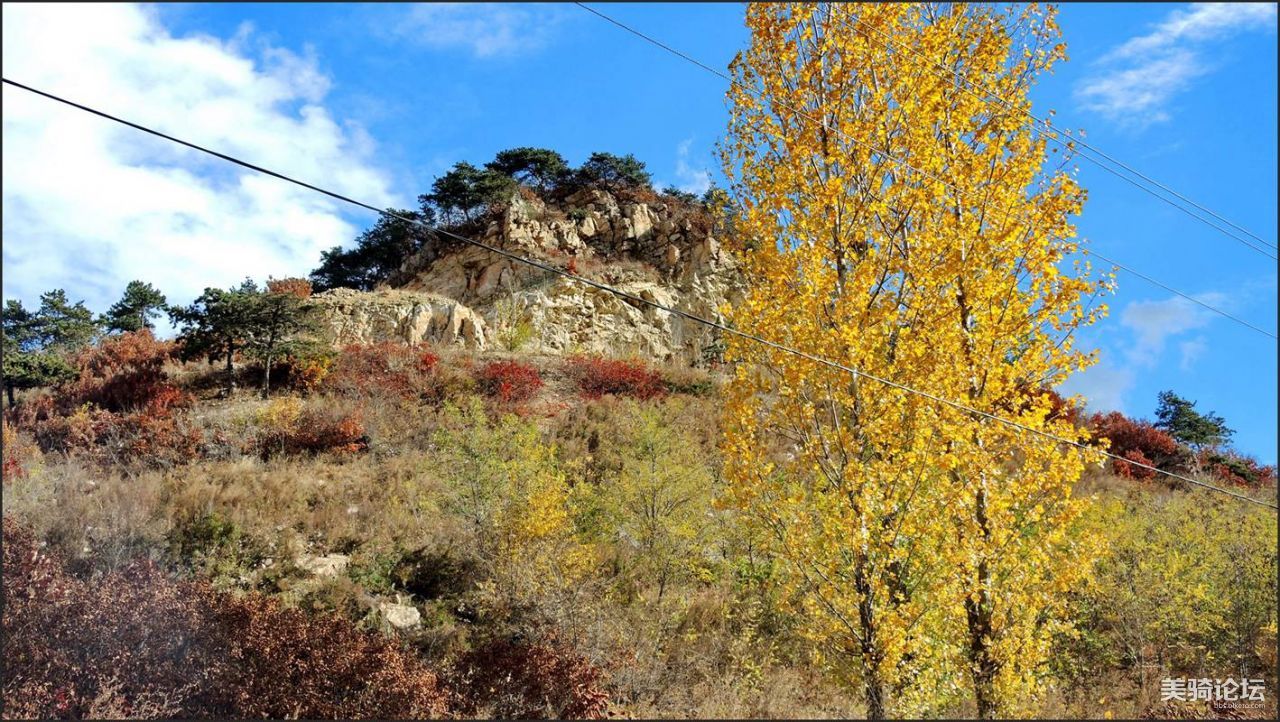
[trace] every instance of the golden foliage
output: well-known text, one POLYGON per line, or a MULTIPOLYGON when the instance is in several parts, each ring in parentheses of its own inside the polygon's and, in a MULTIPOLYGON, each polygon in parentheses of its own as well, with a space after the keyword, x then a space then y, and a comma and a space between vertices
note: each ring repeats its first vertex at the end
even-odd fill
MULTIPOLYGON (((1064 262, 1079 249, 1071 221, 1086 195, 1069 173, 1044 168, 1047 138, 1023 117, 1030 83, 1064 54, 1051 10, 1037 7, 907 4, 751 4, 746 11, 751 43, 734 62, 729 135, 721 154, 742 212, 736 223, 751 288, 729 314, 735 327, 913 388, 1065 438, 1084 441, 1080 429, 1049 417, 1048 396, 1028 399, 1025 389, 1056 385, 1095 359, 1075 347, 1073 332, 1106 312, 1089 299, 1109 289, 1109 278, 1092 278, 1087 264, 1064 262), (942 64, 1010 102, 1010 111, 962 90, 933 64, 942 64)), ((1090 544, 1067 533, 1081 506, 1069 493, 1088 461, 1075 450, 889 386, 734 337, 727 355, 740 363, 727 395, 724 447, 731 500, 769 531, 822 663, 864 692, 870 715, 926 713, 967 692, 977 698, 980 715, 1015 713, 1030 694, 1061 613, 1062 593, 1088 568, 1090 544)))

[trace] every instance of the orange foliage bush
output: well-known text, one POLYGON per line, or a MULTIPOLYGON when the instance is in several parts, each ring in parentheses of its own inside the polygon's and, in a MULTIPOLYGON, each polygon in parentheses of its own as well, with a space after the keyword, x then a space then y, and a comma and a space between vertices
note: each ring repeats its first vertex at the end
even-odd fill
POLYGON ((5 673, 2 694, 6 718, 189 717, 343 718, 348 717, 438 717, 447 713, 447 696, 430 670, 393 641, 355 628, 351 622, 333 615, 312 616, 255 593, 239 596, 215 592, 206 583, 171 580, 149 561, 87 581, 68 574, 61 560, 42 552, 31 534, 6 517, 3 523, 5 673))
POLYGON ((269 428, 260 443, 260 450, 265 459, 281 454, 316 454, 321 453, 356 454, 368 449, 369 441, 360 412, 345 412, 326 407, 304 409, 296 418, 269 428))
POLYGON ((639 362, 584 356, 573 356, 567 362, 567 369, 582 394, 589 398, 598 398, 607 394, 626 396, 641 399, 649 399, 665 394, 666 388, 660 375, 639 362))
MULTIPOLYGON (((1177 443, 1172 437, 1145 421, 1131 419, 1120 412, 1112 412, 1104 414, 1094 414, 1090 419, 1090 425, 1094 439, 1107 438, 1111 443, 1109 453, 1161 468, 1176 461, 1180 451, 1177 443)), ((1113 470, 1119 475, 1129 478, 1148 478, 1155 473, 1118 460, 1113 460, 1113 470)))
POLYGON ((436 374, 440 357, 424 345, 412 346, 389 341, 375 344, 348 346, 342 349, 322 383, 322 387, 335 393, 354 398, 378 396, 440 400, 447 391, 446 381, 436 374))
POLYGON ((539 371, 532 365, 515 361, 494 361, 483 366, 476 375, 477 382, 485 394, 506 403, 521 403, 533 397, 543 385, 539 371))
POLYGON ((141 463, 148 466, 171 466, 189 461, 200 454, 202 436, 177 413, 191 405, 192 397, 168 381, 163 365, 175 354, 175 344, 157 340, 148 329, 103 339, 97 346, 85 349, 73 360, 78 373, 77 379, 56 388, 53 393, 22 405, 10 416, 17 425, 30 431, 43 452, 80 452, 98 463, 141 463))
POLYGON ((602 685, 603 672, 583 657, 574 653, 551 636, 541 640, 529 642, 500 639, 483 644, 467 654, 455 664, 448 677, 457 695, 458 715, 472 718, 482 713, 494 718, 537 719, 602 719, 608 715, 609 699, 602 685))
POLYGON ((301 278, 286 278, 282 279, 269 279, 266 284, 267 293, 276 294, 284 294, 293 295, 299 298, 305 299, 310 297, 313 292, 313 287, 309 280, 301 278))
POLYGON ((97 346, 84 349, 73 362, 80 374, 76 380, 58 389, 54 398, 63 409, 70 409, 87 403, 110 412, 132 411, 150 405, 159 396, 165 395, 165 409, 183 405, 187 402, 180 399, 178 390, 167 381, 163 367, 175 354, 175 343, 157 340, 149 329, 103 339, 97 346))

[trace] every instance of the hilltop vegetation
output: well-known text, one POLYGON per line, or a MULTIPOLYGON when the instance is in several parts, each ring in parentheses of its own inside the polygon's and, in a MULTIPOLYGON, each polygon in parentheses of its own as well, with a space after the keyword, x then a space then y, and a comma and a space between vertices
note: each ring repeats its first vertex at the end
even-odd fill
MULTIPOLYGON (((5 421, 5 589, 24 601, 6 606, 6 708, 41 715, 328 715, 399 714, 594 715, 608 710, 645 716, 816 716, 861 714, 861 704, 832 685, 807 650, 796 607, 749 528, 721 504, 719 372, 649 366, 640 360, 487 355, 396 344, 347 348, 305 363, 282 362, 268 400, 256 389, 260 361, 238 368, 248 387, 224 398, 222 365, 181 361, 174 345, 144 330, 105 338, 68 358, 76 377, 44 393, 23 393, 5 421), (142 636, 205 639, 188 668, 159 665, 166 651, 130 642, 142 636), (300 653, 329 660, 313 680, 285 675, 300 653), (229 647, 216 639, 245 624, 264 630, 229 647)), ((1274 641, 1275 534, 1267 514, 1153 480, 1123 480, 1095 470, 1082 485, 1103 499, 1080 520, 1112 545, 1093 578, 1069 594, 1076 631, 1056 638, 1045 713, 1136 715, 1155 702, 1143 674, 1227 675, 1269 675, 1268 645, 1274 641)), ((1273 471, 1241 488, 1274 493, 1273 471)))

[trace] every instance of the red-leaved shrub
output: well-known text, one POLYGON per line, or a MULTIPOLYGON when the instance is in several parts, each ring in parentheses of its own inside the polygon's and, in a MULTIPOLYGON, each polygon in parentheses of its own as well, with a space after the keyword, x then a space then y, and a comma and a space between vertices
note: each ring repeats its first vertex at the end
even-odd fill
POLYGON ((1229 484, 1247 487, 1274 487, 1276 483, 1276 470, 1274 466, 1260 464, 1255 458, 1233 451, 1222 451, 1204 448, 1198 455, 1197 462, 1200 467, 1210 473, 1216 480, 1229 484))
POLYGON ((603 687, 601 670, 556 640, 553 635, 536 641, 493 640, 479 646, 462 657, 448 673, 447 677, 457 696, 458 714, 465 717, 485 716, 491 718, 534 719, 602 719, 608 715, 609 699, 603 687))
POLYGON ((1149 459, 1139 449, 1128 449, 1122 455, 1126 461, 1118 460, 1113 460, 1113 470, 1119 477, 1132 479, 1145 480, 1155 477, 1157 472, 1152 469, 1140 465, 1154 466, 1153 461, 1149 459))
POLYGON ((173 580, 148 561, 86 581, 69 575, 62 561, 41 550, 30 533, 6 517, 3 522, 3 557, 5 668, 2 692, 6 718, 164 718, 179 717, 252 718, 437 717, 447 714, 447 697, 433 673, 395 641, 361 630, 337 615, 311 615, 255 593, 240 595, 216 592, 206 583, 173 580))
POLYGON ((55 388, 50 395, 39 397, 15 409, 12 418, 18 426, 29 431, 44 452, 78 452, 94 462, 107 464, 134 463, 158 467, 186 463, 199 455, 202 439, 200 433, 189 425, 179 412, 192 404, 192 397, 169 381, 163 368, 174 352, 174 343, 158 341, 148 329, 107 338, 78 354, 74 360, 78 378, 55 388))
POLYGON ((110 412, 132 411, 149 405, 161 394, 169 394, 164 408, 182 405, 175 394, 181 394, 167 379, 162 366, 175 354, 175 345, 171 342, 157 340, 149 329, 104 338, 100 343, 81 352, 73 361, 80 374, 76 380, 56 389, 55 400, 65 411, 87 403, 110 412))
POLYGON ((521 403, 533 397, 544 384, 536 367, 516 361, 494 361, 485 365, 477 372, 476 377, 479 386, 484 393, 505 403, 521 403))
MULTIPOLYGON (((1094 414, 1089 421, 1094 439, 1105 438, 1110 439, 1109 453, 1162 468, 1177 460, 1180 447, 1172 437, 1145 421, 1131 419, 1120 412, 1112 412, 1104 414, 1094 414), (1137 452, 1142 458, 1130 456, 1130 452, 1137 452)), ((1113 468, 1118 475, 1134 478, 1147 478, 1134 473, 1140 471, 1154 473, 1113 459, 1113 468)))
POLYGON ((588 356, 573 356, 567 362, 567 369, 582 394, 589 398, 597 398, 608 394, 629 396, 640 399, 648 399, 665 394, 666 390, 660 375, 639 362, 588 356))
POLYGON ((332 392, 353 398, 378 397, 420 398, 436 401, 440 400, 447 390, 447 382, 438 374, 439 356, 424 345, 410 346, 401 343, 388 341, 379 343, 344 347, 334 360, 322 382, 322 387, 332 392))

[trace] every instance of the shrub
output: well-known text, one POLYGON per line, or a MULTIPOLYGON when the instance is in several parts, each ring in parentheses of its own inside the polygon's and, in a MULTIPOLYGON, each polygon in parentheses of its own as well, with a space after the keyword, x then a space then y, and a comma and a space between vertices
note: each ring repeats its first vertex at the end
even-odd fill
POLYGON ((29 429, 42 451, 83 452, 96 463, 140 463, 146 466, 170 466, 188 461, 199 454, 201 434, 188 426, 176 412, 191 405, 192 397, 169 382, 163 365, 174 356, 174 343, 158 341, 147 328, 103 339, 97 346, 84 349, 74 359, 77 379, 56 389, 53 394, 23 405, 13 417, 18 426, 29 429))
POLYGON ((424 345, 410 346, 400 343, 388 341, 375 344, 347 346, 338 354, 320 387, 335 393, 354 398, 388 396, 409 399, 417 398, 439 402, 454 389, 455 381, 441 373, 439 356, 424 345))
POLYGON ((160 392, 145 408, 126 413, 114 413, 85 404, 69 413, 60 413, 49 403, 31 405, 37 414, 28 424, 40 449, 45 452, 79 453, 91 462, 102 465, 119 464, 138 464, 145 467, 162 468, 184 464, 200 456, 203 439, 202 434, 174 411, 189 402, 189 396, 176 389, 168 388, 160 392))
POLYGON ((1203 449, 1197 456, 1198 465, 1212 474, 1216 480, 1235 485, 1254 487, 1267 487, 1274 486, 1276 482, 1276 470, 1274 466, 1260 465, 1256 459, 1233 451, 1221 452, 1203 449))
POLYGON ((1104 498, 1087 510, 1081 520, 1089 532, 1106 540, 1108 552, 1101 558, 1088 584, 1072 590, 1075 633, 1062 640, 1070 651, 1056 656, 1055 664, 1073 660, 1080 665, 1078 679, 1090 686, 1107 677, 1107 669, 1126 670, 1135 680, 1188 675, 1199 677, 1256 676, 1274 678, 1275 668, 1258 647, 1275 639, 1269 635, 1276 609, 1276 526, 1270 510, 1251 508, 1217 495, 1181 494, 1165 497, 1135 492, 1124 499, 1104 498))
POLYGON ((148 328, 103 339, 96 347, 85 348, 73 361, 79 375, 77 380, 58 389, 54 399, 64 410, 88 403, 110 412, 132 411, 148 405, 158 396, 166 393, 171 403, 178 399, 172 394, 177 389, 167 381, 163 368, 165 363, 175 356, 175 346, 172 342, 158 341, 148 328))
POLYGON ((476 375, 478 384, 484 393, 505 403, 522 403, 533 397, 543 385, 539 372, 534 366, 516 361, 495 361, 484 365, 476 375))
POLYGON ((449 673, 449 679, 458 696, 458 714, 467 717, 534 719, 601 719, 607 716, 609 700, 602 687, 602 671, 570 650, 551 636, 532 642, 502 639, 488 641, 462 657, 449 673))
POLYGON ((303 357, 288 356, 273 366, 271 373, 271 386, 282 387, 301 394, 311 394, 321 389, 334 364, 334 357, 330 354, 303 355, 303 357))
POLYGON ((321 453, 354 454, 367 450, 369 442, 360 412, 346 412, 328 405, 304 408, 298 399, 286 397, 271 403, 258 412, 255 419, 260 426, 259 451, 264 458, 285 454, 316 454, 321 453))
MULTIPOLYGON (((1162 468, 1177 461, 1180 449, 1177 443, 1172 437, 1145 421, 1131 419, 1118 411, 1105 414, 1094 414, 1089 421, 1095 439, 1106 438, 1111 440, 1109 453, 1162 468), (1137 452, 1137 456, 1131 456, 1129 452, 1137 452)), ((1135 471, 1151 472, 1113 459, 1113 468, 1118 475, 1128 478, 1145 478, 1133 475, 1135 471)))
POLYGON ((715 381, 705 370, 684 366, 671 366, 661 372, 664 387, 668 392, 698 396, 712 396, 716 391, 717 387, 715 381))
POLYGON ((301 299, 309 298, 313 292, 312 284, 309 280, 300 278, 284 278, 282 279, 268 279, 266 286, 267 293, 291 295, 301 299))
POLYGON ((582 356, 570 357, 567 363, 569 375, 574 379, 580 392, 588 398, 599 398, 607 394, 611 394, 642 399, 648 399, 663 395, 666 391, 661 376, 640 362, 582 356))
POLYGON ((257 594, 237 596, 215 592, 205 583, 174 581, 146 562, 87 581, 70 576, 60 560, 41 551, 31 534, 6 517, 3 526, 5 667, 3 698, 6 717, 335 717, 393 717, 440 716, 446 713, 446 696, 433 673, 393 641, 356 629, 350 622, 332 615, 311 616, 257 594))
POLYGON ((1153 461, 1149 459, 1139 449, 1128 449, 1123 454, 1125 461, 1113 460, 1113 468, 1116 474, 1123 478, 1144 480, 1154 478, 1157 472, 1138 464, 1144 464, 1148 466, 1154 466, 1153 461))

